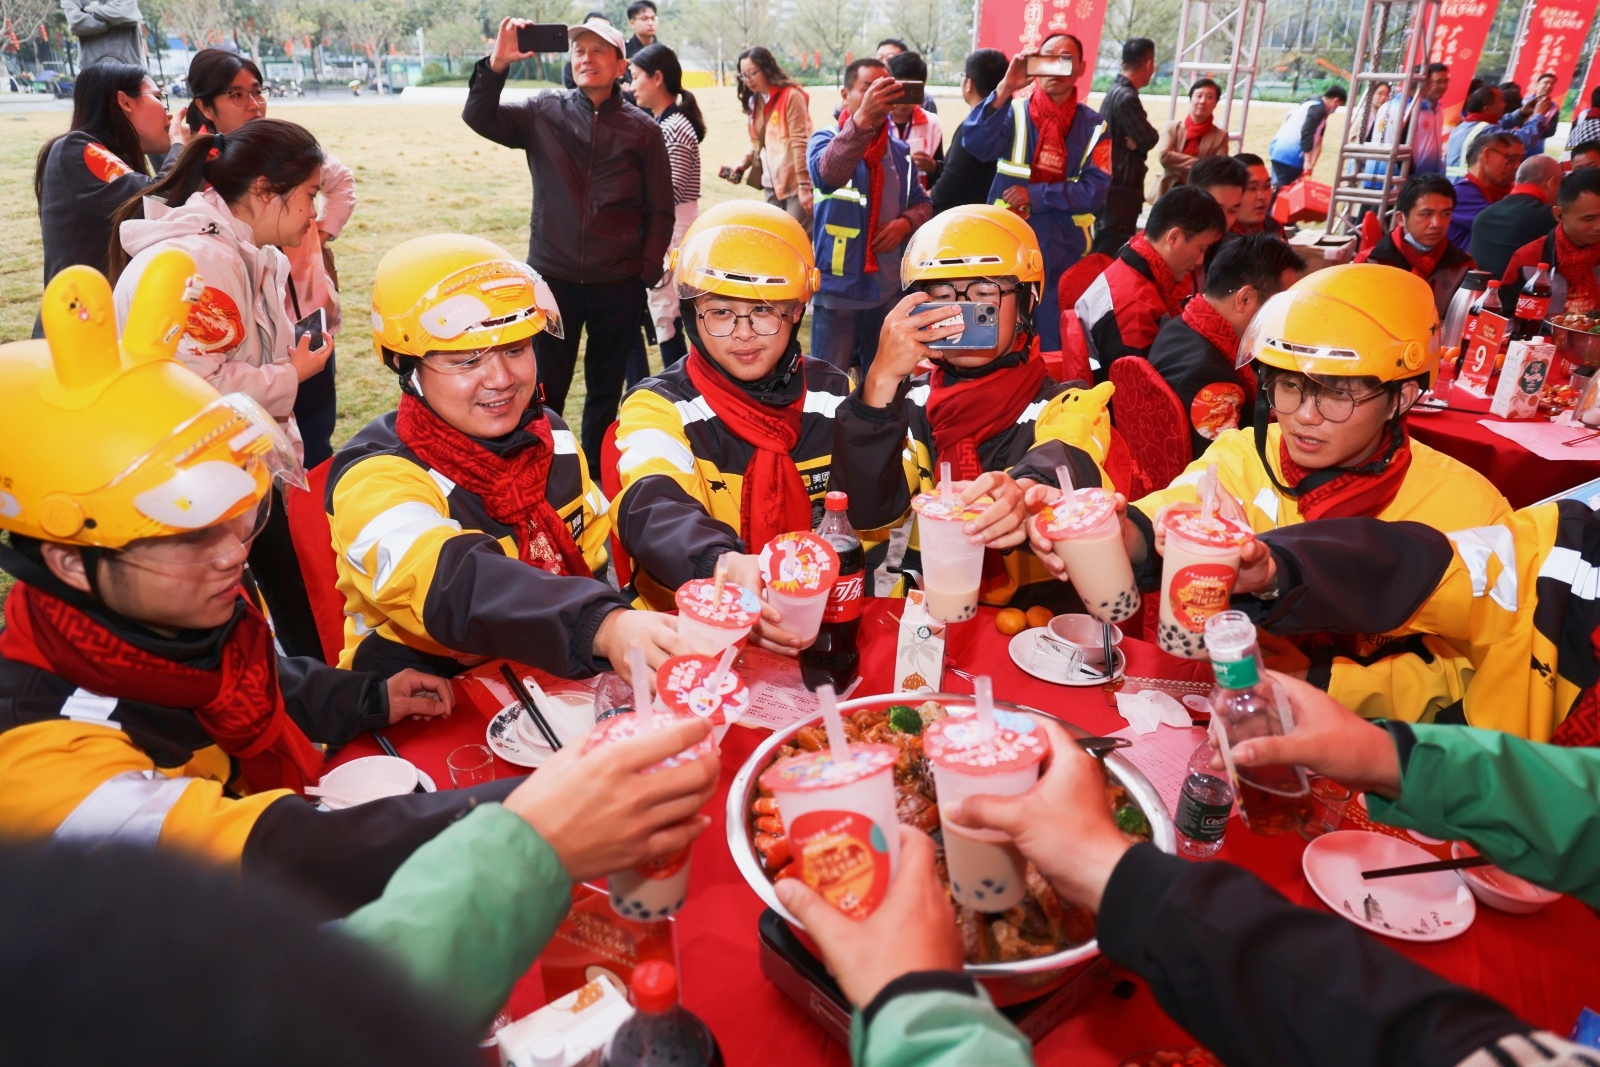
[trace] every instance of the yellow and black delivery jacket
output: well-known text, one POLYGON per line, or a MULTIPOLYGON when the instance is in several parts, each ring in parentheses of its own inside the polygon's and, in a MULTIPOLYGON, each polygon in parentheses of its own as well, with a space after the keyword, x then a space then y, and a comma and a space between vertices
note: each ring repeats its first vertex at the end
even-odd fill
MULTIPOLYGON (((1466 680, 1460 672, 1470 669, 1446 642, 1419 635, 1403 641, 1362 640, 1308 648, 1275 647, 1270 664, 1285 670, 1306 671, 1307 678, 1365 717, 1429 721, 1440 711, 1461 698, 1466 680)), ((1243 503, 1245 514, 1257 535, 1304 523, 1296 499, 1281 492, 1275 484, 1285 482, 1280 463, 1281 427, 1275 422, 1266 427, 1264 451, 1273 474, 1270 478, 1255 445, 1253 428, 1224 431, 1171 485, 1130 504, 1128 516, 1153 546, 1153 519, 1164 505, 1199 502, 1198 481, 1208 465, 1215 464, 1219 487, 1243 503)), ((1391 522, 1412 521, 1443 531, 1502 522, 1512 514, 1509 503, 1483 475, 1450 457, 1411 438, 1411 462, 1399 490, 1375 518, 1391 522)), ((1151 549, 1144 564, 1135 568, 1142 590, 1160 589, 1160 558, 1151 549)))
MULTIPOLYGON (((340 589, 345 599, 345 645, 338 665, 388 676, 410 667, 448 676, 488 658, 505 657, 566 677, 592 674, 608 666, 591 655, 593 637, 606 615, 627 605, 619 593, 597 578, 553 574, 520 560, 512 529, 491 519, 483 500, 427 466, 397 437, 395 411, 372 421, 332 458, 326 497, 340 589)), ((589 478, 581 448, 559 415, 547 409, 555 452, 548 472, 547 499, 566 523, 591 570, 599 576, 607 563, 608 502, 589 478)), ((520 429, 500 440, 477 442, 492 451, 523 447, 528 432, 520 429)))
MULTIPOLYGON (((1531 506, 1490 525, 1445 533, 1416 522, 1384 522, 1373 519, 1328 519, 1265 535, 1278 567, 1278 602, 1268 604, 1263 627, 1285 635, 1317 631, 1437 635, 1458 647, 1473 669, 1462 700, 1438 718, 1547 742, 1575 708, 1595 699, 1600 670, 1594 642, 1600 623, 1600 516, 1581 501, 1560 501, 1531 506)), ((1575 743, 1600 743, 1592 729, 1575 743)), ((1588 709, 1589 727, 1600 722, 1599 709, 1588 709)))
MULTIPOLYGON (((0 658, 0 839, 43 840, 85 848, 107 845, 170 850, 292 885, 330 916, 344 914, 379 896, 393 871, 415 850, 477 804, 502 799, 520 778, 465 791, 449 790, 389 798, 334 812, 318 811, 314 802, 283 789, 245 795, 237 762, 213 742, 191 710, 98 696, 38 667, 0 658)), ((385 682, 375 674, 337 670, 310 658, 278 656, 275 668, 287 712, 313 742, 336 746, 390 721, 385 682)), ((124 641, 167 659, 213 670, 231 626, 166 638, 106 615, 94 601, 59 584, 47 573, 22 567, 24 580, 90 614, 124 641)), ((6 568, 16 571, 16 552, 6 552, 6 568)))
MULTIPOLYGON (((911 515, 910 501, 919 493, 937 491, 938 456, 926 407, 931 388, 928 374, 904 381, 890 405, 881 409, 868 406, 857 389, 840 411, 836 422, 834 487, 850 494, 849 517, 857 528, 875 529, 898 526, 911 515)), ((1115 388, 1109 383, 1085 389, 1044 377, 1036 395, 1011 426, 977 445, 978 458, 983 471, 1007 471, 1012 477, 1057 486, 1057 466, 1068 465, 1076 487, 1110 485, 1102 469, 1110 443, 1110 417, 1106 406, 1115 388)), ((1046 604, 1056 611, 1082 609, 1068 585, 1058 580, 1025 548, 1004 554, 1008 582, 984 592, 983 602, 994 606, 1046 604)), ((920 572, 920 553, 914 535, 901 569, 920 572)))
MULTIPOLYGON (((637 384, 621 402, 617 430, 621 489, 611 509, 619 540, 633 560, 633 584, 638 606, 672 611, 676 589, 688 580, 712 576, 716 559, 726 552, 760 552, 762 545, 747 546, 741 535, 742 476, 755 450, 723 423, 690 379, 685 358, 637 384)), ((804 393, 799 439, 791 455, 812 501, 813 529, 819 522, 830 483, 835 415, 850 390, 849 379, 829 363, 805 357, 802 374, 776 375, 754 388, 738 382, 753 398, 781 405, 804 393)), ((862 541, 871 548, 870 532, 862 530, 862 541)))

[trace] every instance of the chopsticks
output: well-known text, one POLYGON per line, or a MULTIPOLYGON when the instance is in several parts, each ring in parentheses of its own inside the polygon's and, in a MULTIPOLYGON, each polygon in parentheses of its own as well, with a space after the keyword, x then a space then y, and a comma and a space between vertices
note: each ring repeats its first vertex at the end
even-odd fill
POLYGON ((1371 880, 1408 875, 1448 871, 1492 865, 1492 861, 1482 856, 1472 856, 1454 859, 1414 864, 1361 872, 1364 880, 1371 880))
POLYGON ((373 736, 386 755, 396 758, 402 758, 395 747, 382 733, 374 732, 373 736))
POLYGON ((1600 438, 1600 431, 1595 431, 1578 436, 1561 442, 1562 446, 1575 446, 1589 442, 1600 438))
POLYGON ((1102 634, 1104 657, 1104 677, 1109 681, 1114 679, 1116 667, 1112 625, 1108 623, 1102 623, 1102 634))
POLYGON ((509 664, 501 664, 501 674, 510 687, 524 711, 534 723, 552 751, 559 751, 562 746, 552 727, 541 714, 528 691, 509 664))

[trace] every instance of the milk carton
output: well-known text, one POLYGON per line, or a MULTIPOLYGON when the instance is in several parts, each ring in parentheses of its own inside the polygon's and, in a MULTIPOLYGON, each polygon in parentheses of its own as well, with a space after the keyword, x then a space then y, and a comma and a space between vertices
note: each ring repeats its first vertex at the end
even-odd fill
POLYGON ((1490 413, 1509 419, 1532 419, 1537 415, 1538 403, 1550 365, 1554 357, 1554 344, 1541 338, 1531 341, 1514 340, 1510 343, 1490 409, 1490 413))

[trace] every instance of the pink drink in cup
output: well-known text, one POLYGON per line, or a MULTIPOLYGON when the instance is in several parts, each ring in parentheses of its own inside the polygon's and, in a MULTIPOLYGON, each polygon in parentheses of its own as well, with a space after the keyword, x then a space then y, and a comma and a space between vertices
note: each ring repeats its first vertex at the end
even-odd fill
POLYGON ((679 613, 678 633, 700 654, 715 656, 731 645, 745 639, 760 616, 761 604, 755 592, 733 582, 723 582, 720 601, 715 600, 715 579, 695 579, 680 585, 675 598, 679 613))
POLYGON ((897 745, 853 744, 849 746, 849 761, 835 761, 829 748, 792 757, 768 769, 760 778, 761 786, 775 795, 798 877, 836 908, 854 919, 866 919, 882 901, 897 863, 899 846, 893 771, 899 752, 897 745))
MULTIPOLYGON (((610 873, 608 883, 611 907, 622 917, 639 921, 659 921, 676 913, 685 902, 690 872, 690 849, 680 851, 628 870, 610 873)), ((641 736, 651 731, 634 712, 624 712, 603 720, 589 735, 588 744, 592 748, 641 736)), ((646 769, 644 773, 652 773, 713 755, 716 747, 710 735, 699 743, 646 769)), ((657 710, 654 717, 658 727, 689 717, 689 713, 665 712, 657 710)))
POLYGON ((1141 600, 1122 536, 1122 524, 1117 514, 1114 494, 1100 487, 1075 489, 1072 500, 1061 497, 1042 511, 1038 519, 1039 530, 1053 543, 1054 552, 1066 568, 1068 579, 1082 600, 1088 613, 1100 622, 1113 624, 1126 620, 1138 611, 1141 600))
POLYGON ((1158 632, 1158 647, 1172 655, 1193 659, 1207 658, 1204 636, 1205 623, 1211 616, 1228 609, 1240 562, 1241 550, 1254 536, 1249 527, 1218 515, 1207 517, 1192 507, 1171 507, 1162 518, 1165 534, 1158 632))
POLYGON ((840 575, 840 560, 837 552, 826 540, 808 531, 783 533, 772 539, 762 550, 760 560, 767 601, 781 612, 780 626, 801 639, 801 648, 809 647, 817 637, 830 592, 840 575))
POLYGON ((987 496, 971 504, 963 504, 958 496, 947 506, 939 493, 922 493, 911 502, 918 516, 917 527, 920 547, 925 605, 935 619, 948 623, 961 622, 975 617, 978 605, 985 549, 982 544, 973 545, 964 531, 965 524, 979 516, 992 502, 987 496))
POLYGON ((1049 740, 1030 716, 996 710, 992 729, 984 724, 975 712, 956 713, 928 725, 923 734, 924 752, 932 765, 941 813, 942 833, 953 898, 962 905, 983 912, 1001 912, 1020 903, 1026 894, 1025 861, 1006 833, 959 827, 946 814, 958 811, 963 800, 970 795, 1014 796, 1025 792, 1037 782, 1041 763, 1050 751, 1049 740))
POLYGON ((730 726, 749 710, 751 702, 750 690, 732 669, 723 672, 714 694, 708 684, 718 664, 718 658, 691 654, 669 658, 656 672, 657 697, 673 715, 690 714, 710 721, 713 726, 713 741, 720 745, 730 726))

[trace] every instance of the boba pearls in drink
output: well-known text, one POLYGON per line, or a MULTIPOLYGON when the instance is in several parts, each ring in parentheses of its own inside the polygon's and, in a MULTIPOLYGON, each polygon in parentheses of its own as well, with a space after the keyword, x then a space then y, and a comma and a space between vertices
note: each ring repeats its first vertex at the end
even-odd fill
POLYGON ((1228 608, 1236 578, 1243 546, 1254 538, 1250 528, 1218 515, 1206 516, 1198 509, 1175 507, 1164 513, 1165 542, 1158 626, 1158 646, 1169 654, 1192 659, 1206 659, 1204 632, 1207 619, 1228 608))
POLYGON ((982 544, 972 544, 964 528, 966 523, 977 518, 992 502, 987 496, 971 504, 963 504, 957 495, 948 505, 938 493, 922 493, 911 503, 918 516, 917 526, 922 564, 925 604, 933 618, 946 623, 962 622, 975 617, 977 611, 985 548, 982 544))
POLYGON ((981 912, 999 912, 1020 904, 1026 894, 1025 861, 1006 833, 958 826, 948 817, 971 795, 1011 796, 1024 793, 1037 782, 1041 762, 1050 752, 1049 740, 1030 716, 995 710, 993 725, 984 723, 975 712, 953 714, 928 725, 923 734, 924 753, 932 766, 941 814, 942 832, 952 896, 961 905, 981 912))
POLYGON ((1137 613, 1141 600, 1123 538, 1114 495, 1102 488, 1080 488, 1046 507, 1038 518, 1039 530, 1052 542, 1054 551, 1065 567, 1069 579, 1088 611, 1099 622, 1116 624, 1137 613))
POLYGON ((760 616, 761 603, 755 592, 733 582, 722 582, 720 599, 716 594, 717 583, 712 579, 695 579, 680 585, 675 598, 679 613, 678 632, 698 653, 715 656, 727 647, 745 639, 760 616))
POLYGON ((830 748, 795 756, 774 765, 761 776, 760 785, 775 795, 798 877, 841 912, 855 919, 866 919, 882 901, 897 863, 899 845, 893 773, 900 750, 896 745, 849 744, 846 759, 836 760, 830 748))
POLYGON ((751 701, 749 689, 731 668, 723 672, 714 689, 710 683, 718 665, 717 658, 693 654, 671 657, 658 670, 656 676, 657 696, 670 712, 678 715, 689 714, 710 721, 713 726, 713 739, 719 746, 730 726, 749 710, 751 701))
POLYGON ((781 627, 801 639, 800 649, 808 647, 816 640, 830 593, 840 575, 840 559, 837 551, 821 537, 806 530, 781 534, 771 540, 762 550, 760 560, 767 601, 781 613, 781 627))
MULTIPOLYGON (((690 871, 690 849, 686 848, 628 870, 611 873, 607 879, 612 909, 625 918, 641 921, 658 921, 674 914, 682 908, 686 897, 690 871)), ((590 748, 631 739, 653 731, 631 710, 602 720, 589 735, 590 748)), ((699 743, 646 769, 643 773, 653 773, 714 755, 716 745, 709 734, 699 743)), ((657 711, 654 718, 658 727, 691 716, 686 712, 657 711)))

